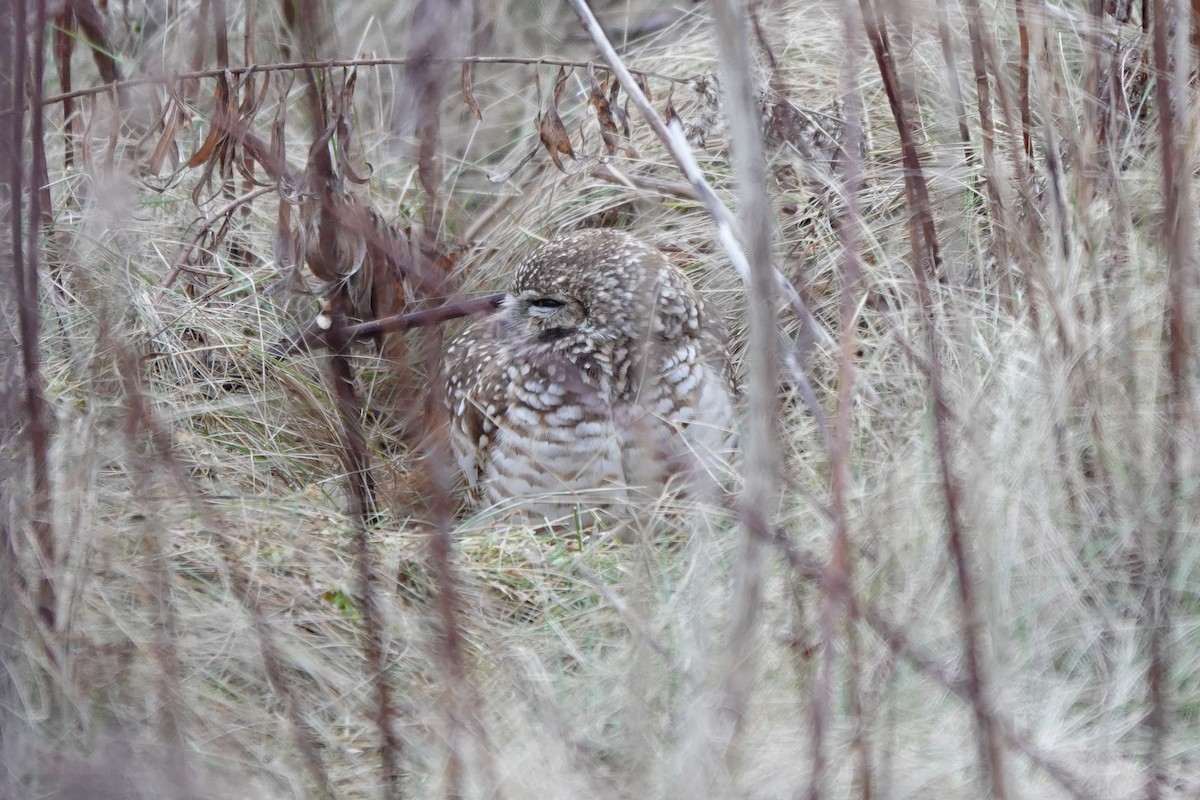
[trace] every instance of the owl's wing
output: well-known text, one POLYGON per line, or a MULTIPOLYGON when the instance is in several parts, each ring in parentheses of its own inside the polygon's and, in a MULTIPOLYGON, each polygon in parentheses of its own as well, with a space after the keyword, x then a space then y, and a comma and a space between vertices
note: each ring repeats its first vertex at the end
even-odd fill
POLYGON ((486 323, 471 327, 451 343, 447 351, 447 382, 445 396, 451 415, 451 445, 458 467, 472 490, 477 489, 483 477, 499 422, 508 409, 506 367, 509 356, 496 325, 486 323))

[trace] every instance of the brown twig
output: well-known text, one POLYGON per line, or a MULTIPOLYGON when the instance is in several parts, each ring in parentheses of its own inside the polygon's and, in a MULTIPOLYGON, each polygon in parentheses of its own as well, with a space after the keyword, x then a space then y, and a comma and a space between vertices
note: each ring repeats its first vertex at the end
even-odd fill
POLYGON ((1032 168, 1034 156, 1032 137, 1032 119, 1030 99, 1030 50, 1029 33, 1024 0, 1013 0, 1015 15, 1018 27, 1020 54, 1019 52, 1018 84, 1023 148, 1027 161, 1019 166, 1023 172, 1032 168))
MULTIPOLYGON (((28 226, 23 223, 24 165, 20 154, 24 152, 26 99, 24 89, 26 71, 29 67, 26 2, 21 0, 14 10, 13 38, 9 68, 5 71, 12 83, 8 106, 8 146, 3 167, 8 188, 8 207, 22 369, 26 438, 30 461, 32 484, 31 510, 33 534, 39 570, 35 602, 39 618, 49 632, 55 631, 57 625, 55 579, 57 557, 52 515, 52 502, 49 464, 51 432, 40 364, 39 221, 42 195, 37 186, 29 195, 30 212, 28 226)), ((30 92, 32 154, 35 176, 46 171, 39 167, 45 159, 42 125, 43 106, 36 102, 43 83, 40 79, 44 65, 42 50, 45 30, 45 3, 39 3, 35 22, 36 56, 30 92)))
POLYGON ((767 170, 757 107, 748 18, 741 0, 713 0, 712 7, 722 65, 723 86, 740 207, 740 229, 749 265, 749 362, 744 482, 739 505, 742 529, 734 572, 731 630, 728 643, 719 706, 731 725, 723 754, 728 764, 736 749, 753 688, 757 681, 757 661, 753 658, 762 593, 765 546, 777 501, 782 458, 778 433, 778 367, 779 337, 776 298, 780 281, 772 259, 773 213, 766 191, 767 170))
MULTIPOLYGON (((848 505, 852 480, 851 457, 851 420, 854 397, 857 311, 862 277, 862 260, 859 248, 865 228, 859 201, 863 186, 861 147, 862 138, 858 54, 862 34, 851 0, 842 0, 841 9, 845 50, 843 65, 843 95, 846 99, 846 154, 845 185, 846 209, 837 230, 844 252, 844 269, 841 278, 841 311, 838 362, 838 404, 833 433, 828 444, 830 463, 830 509, 834 522, 834 541, 820 582, 821 596, 820 622, 822 658, 812 713, 813 737, 812 752, 813 766, 808 795, 809 800, 821 800, 825 768, 825 735, 833 691, 838 622, 847 610, 853 581, 853 546, 851 541, 848 505)), ((857 639, 852 625, 848 633, 851 656, 848 666, 854 730, 853 747, 858 759, 857 784, 865 800, 872 797, 870 760, 864 737, 857 639)))
POLYGON ((978 110, 982 141, 983 175, 988 201, 988 207, 992 238, 995 246, 995 253, 1000 270, 1001 290, 1004 296, 1011 297, 1014 292, 1010 262, 1011 256, 1008 245, 1009 222, 1006 213, 1002 189, 1003 182, 1001 178, 995 153, 995 127, 993 117, 993 108, 985 50, 982 38, 984 33, 979 0, 965 0, 964 9, 966 13, 973 71, 976 84, 978 110))
MULTIPOLYGON (((323 315, 331 320, 327 339, 328 374, 340 424, 340 445, 350 503, 346 513, 353 521, 353 555, 357 577, 356 600, 361 615, 364 656, 375 696, 372 714, 380 739, 379 755, 385 798, 401 797, 399 760, 403 749, 393 725, 394 713, 386 652, 382 607, 376 589, 375 564, 368 531, 377 518, 375 487, 361 419, 362 405, 355 388, 354 375, 347 353, 350 340, 344 322, 350 309, 350 299, 340 284, 327 293, 323 315)), ((305 96, 310 108, 311 143, 305 176, 316 208, 316 253, 307 252, 309 267, 315 271, 314 254, 322 265, 326 278, 343 274, 348 256, 340 246, 339 231, 344 224, 330 139, 332 131, 325 86, 313 68, 304 68, 305 96)), ((327 40, 331 21, 324 6, 312 0, 289 5, 287 20, 294 42, 304 57, 312 60, 327 40)))
POLYGON ((947 545, 956 573, 961 619, 961 629, 968 670, 968 683, 975 719, 983 786, 993 799, 1002 800, 1007 797, 1003 750, 991 717, 986 711, 989 701, 989 688, 981 641, 982 627, 975 597, 974 579, 969 563, 962 513, 959 481, 952 464, 947 404, 943 387, 937 316, 931 284, 940 272, 940 257, 930 198, 890 47, 885 20, 875 0, 859 0, 867 35, 878 65, 901 142, 907 200, 910 208, 909 235, 912 251, 912 268, 925 321, 929 352, 929 375, 937 453, 947 520, 947 545))
MULTIPOLYGON (((1166 747, 1171 725, 1171 631, 1174 594, 1170 581, 1175 571, 1175 542, 1182 518, 1178 500, 1183 489, 1179 449, 1180 438, 1195 427, 1191 406, 1189 375, 1190 346, 1189 297, 1193 278, 1193 239, 1190 191, 1192 168, 1185 160, 1175 113, 1185 101, 1190 55, 1179 65, 1170 57, 1171 33, 1166 1, 1153 0, 1153 56, 1155 68, 1155 99, 1159 121, 1164 220, 1163 229, 1168 267, 1164 336, 1167 352, 1169 386, 1165 399, 1166 413, 1161 427, 1164 481, 1161 520, 1157 531, 1147 531, 1140 576, 1143 580, 1143 622, 1148 653, 1147 678, 1150 706, 1143 723, 1150 737, 1147 759, 1147 799, 1156 800, 1163 796, 1166 782, 1166 747)), ((1178 28, 1173 35, 1182 36, 1178 28)))
POLYGON ((970 150, 970 136, 966 110, 958 68, 958 61, 955 50, 953 37, 948 18, 947 0, 935 0, 939 41, 949 85, 951 103, 958 121, 959 135, 964 148, 964 161, 969 164, 972 160, 970 150))
POLYGON ((258 187, 226 203, 206 217, 194 223, 193 233, 189 234, 175 262, 159 283, 157 301, 161 302, 164 293, 174 282, 203 237, 220 220, 227 217, 241 206, 278 189, 274 184, 258 187))
POLYGON ((611 164, 601 164, 591 171, 591 177, 599 179, 615 185, 627 187, 642 193, 655 192, 698 203, 701 199, 691 184, 677 181, 670 181, 650 176, 639 176, 629 177, 619 171, 611 164))
MULTIPOLYGON (((345 326, 342 331, 348 340, 368 339, 380 334, 431 326, 469 315, 492 312, 499 307, 504 297, 503 292, 491 295, 449 303, 433 308, 345 326)), ((290 355, 328 346, 328 332, 333 322, 327 317, 321 316, 309 322, 305 327, 274 345, 269 352, 272 357, 280 358, 290 355)))
MULTIPOLYGON (((259 73, 362 67, 402 66, 410 64, 412 59, 408 57, 385 57, 354 59, 319 59, 229 67, 225 69, 200 69, 160 76, 124 79, 53 95, 42 99, 42 105, 50 105, 82 97, 108 93, 114 89, 122 91, 132 87, 157 84, 167 85, 180 81, 222 77, 226 75, 237 76, 253 72, 259 73)), ((552 58, 493 56, 463 56, 459 57, 435 57, 433 63, 454 64, 540 65, 585 68, 592 62, 552 58)), ((692 78, 683 78, 645 70, 631 70, 633 74, 679 84, 686 84, 692 78)), ((599 69, 608 69, 600 65, 599 69)))
MULTIPOLYGON (((1076 800, 1100 800, 1083 779, 1038 746, 1033 735, 988 703, 979 703, 971 689, 970 678, 957 676, 938 659, 911 641, 904 630, 891 621, 879 608, 850 591, 847 595, 848 612, 852 620, 863 622, 886 644, 893 656, 904 661, 968 704, 984 713, 1011 747, 1020 752, 1076 800)), ((772 542, 796 576, 819 586, 827 574, 827 567, 814 555, 798 550, 782 529, 772 533, 772 542)))

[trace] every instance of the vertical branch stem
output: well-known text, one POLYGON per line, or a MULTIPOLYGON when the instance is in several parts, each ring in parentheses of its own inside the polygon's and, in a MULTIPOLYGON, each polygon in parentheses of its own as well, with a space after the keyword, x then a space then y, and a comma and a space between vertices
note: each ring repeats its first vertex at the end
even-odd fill
MULTIPOLYGON (((1170 582, 1174 568, 1175 538, 1181 519, 1178 501, 1182 489, 1179 447, 1180 436, 1193 427, 1187 366, 1190 358, 1188 299, 1190 293, 1192 233, 1190 201, 1191 168, 1183 160, 1176 112, 1183 100, 1188 58, 1174 64, 1169 51, 1170 37, 1167 0, 1153 0, 1153 55, 1155 67, 1155 99, 1158 112, 1164 205, 1164 237, 1166 248, 1168 279, 1165 337, 1169 383, 1161 442, 1165 480, 1161 522, 1156 536, 1148 532, 1143 565, 1144 621, 1147 627, 1149 710, 1144 723, 1149 731, 1147 797, 1154 800, 1162 796, 1165 783, 1165 749, 1171 722, 1170 701, 1171 652, 1169 647, 1173 598, 1170 582)), ((1172 35, 1184 36, 1178 28, 1172 35)))
MULTIPOLYGON (((857 299, 862 275, 860 247, 864 226, 859 203, 863 180, 861 158, 862 137, 858 53, 862 35, 852 0, 841 0, 841 12, 846 49, 842 68, 846 126, 845 213, 837 229, 844 253, 844 265, 841 280, 841 308, 838 361, 838 405, 830 447, 830 509, 834 522, 834 539, 822 579, 821 635, 822 659, 818 691, 813 703, 813 773, 809 793, 810 800, 819 800, 823 791, 824 753, 824 729, 832 702, 838 621, 848 616, 853 575, 848 506, 852 481, 851 458, 851 430, 855 377, 857 299)), ((863 730, 857 642, 850 641, 848 669, 854 728, 853 748, 858 759, 857 783, 864 799, 872 797, 871 771, 863 730)))
POLYGON ((770 522, 777 499, 780 457, 777 427, 778 346, 776 284, 772 258, 773 214, 766 193, 767 171, 752 72, 751 36, 745 4, 740 0, 713 0, 712 7, 723 71, 724 97, 729 121, 734 170, 738 186, 742 238, 749 266, 749 371, 747 413, 748 440, 744 452, 746 466, 741 501, 743 529, 735 571, 731 632, 723 681, 721 706, 730 716, 729 747, 734 747, 755 681, 757 662, 754 657, 762 589, 763 549, 770 538, 770 522))
MULTIPOLYGON (((49 471, 50 432, 39 359, 40 325, 38 275, 39 248, 38 221, 42 199, 38 191, 31 192, 27 228, 24 213, 24 113, 26 102, 24 77, 29 66, 27 18, 28 6, 24 0, 15 0, 13 10, 12 68, 9 74, 12 87, 7 151, 4 155, 9 194, 12 258, 17 305, 27 445, 29 449, 32 484, 31 517, 38 562, 42 571, 37 584, 35 602, 39 618, 49 631, 56 628, 56 602, 54 575, 57 559, 51 516, 52 510, 49 471)), ((35 66, 32 90, 35 107, 31 115, 33 146, 33 174, 37 175, 45 157, 42 145, 41 68, 35 66)), ((39 3, 36 21, 37 55, 42 56, 42 42, 46 19, 44 3, 39 3)))
POLYGON ((859 0, 867 35, 878 65, 901 141, 907 202, 910 209, 909 223, 914 275, 927 330, 930 384, 936 445, 948 526, 947 547, 955 569, 959 596, 963 645, 967 662, 967 680, 975 718, 982 779, 985 789, 994 800, 1004 800, 1007 796, 1001 739, 988 712, 989 692, 974 582, 967 551, 966 532, 962 521, 960 485, 952 464, 949 425, 950 414, 942 383, 942 370, 937 313, 930 282, 939 271, 940 260, 930 198, 890 47, 884 18, 875 0, 859 0))

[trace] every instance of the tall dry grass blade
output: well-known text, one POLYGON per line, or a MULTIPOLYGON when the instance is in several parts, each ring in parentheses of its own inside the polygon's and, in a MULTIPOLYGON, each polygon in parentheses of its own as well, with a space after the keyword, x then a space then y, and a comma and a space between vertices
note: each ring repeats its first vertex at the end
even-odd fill
POLYGON ((901 143, 907 201, 910 213, 909 232, 913 260, 912 267, 925 324, 929 350, 929 377, 937 455, 947 519, 947 546, 955 569, 960 608, 962 644, 966 657, 971 700, 974 713, 983 790, 996 800, 1008 797, 1002 742, 987 711, 990 695, 982 638, 983 629, 976 600, 975 578, 969 562, 961 504, 960 483, 951 461, 952 444, 949 429, 949 407, 945 398, 938 317, 931 284, 939 273, 940 257, 930 199, 915 141, 914 132, 903 101, 904 95, 891 52, 885 20, 875 0, 859 0, 865 27, 886 91, 901 143))

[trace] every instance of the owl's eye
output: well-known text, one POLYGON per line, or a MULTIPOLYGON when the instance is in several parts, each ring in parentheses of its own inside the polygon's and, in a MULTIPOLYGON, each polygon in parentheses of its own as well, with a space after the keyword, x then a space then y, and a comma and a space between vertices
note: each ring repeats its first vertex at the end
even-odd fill
POLYGON ((566 304, 562 301, 548 297, 542 297, 530 301, 530 306, 533 307, 551 310, 561 308, 566 304))

